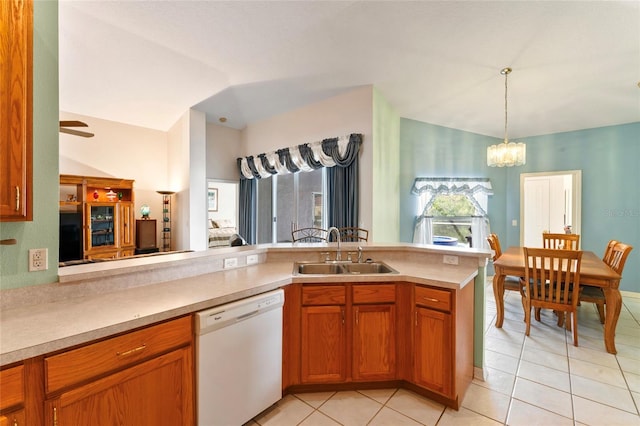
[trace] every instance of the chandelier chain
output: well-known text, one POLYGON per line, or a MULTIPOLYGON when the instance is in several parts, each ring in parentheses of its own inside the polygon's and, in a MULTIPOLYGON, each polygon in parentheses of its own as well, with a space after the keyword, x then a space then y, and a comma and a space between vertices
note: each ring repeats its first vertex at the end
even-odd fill
POLYGON ((508 143, 508 127, 507 100, 507 96, 508 86, 507 82, 509 71, 507 70, 506 69, 504 73, 505 77, 505 117, 504 138, 504 143, 508 143))

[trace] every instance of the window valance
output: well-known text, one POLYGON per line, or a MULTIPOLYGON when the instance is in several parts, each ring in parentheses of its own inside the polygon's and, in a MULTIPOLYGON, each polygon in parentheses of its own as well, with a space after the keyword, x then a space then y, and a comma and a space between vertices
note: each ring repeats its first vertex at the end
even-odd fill
POLYGON ((488 178, 454 178, 420 177, 415 179, 411 192, 420 196, 420 205, 422 209, 421 215, 426 216, 429 209, 432 205, 437 195, 444 194, 463 194, 467 196, 474 205, 476 209, 476 214, 482 216, 486 215, 487 203, 486 204, 487 196, 493 194, 491 184, 488 178))
POLYGON ((281 149, 274 151, 237 159, 242 179, 266 178, 276 174, 283 174, 301 172, 307 172, 324 167, 348 167, 357 157, 362 140, 362 134, 353 133, 347 136, 331 138, 281 149))

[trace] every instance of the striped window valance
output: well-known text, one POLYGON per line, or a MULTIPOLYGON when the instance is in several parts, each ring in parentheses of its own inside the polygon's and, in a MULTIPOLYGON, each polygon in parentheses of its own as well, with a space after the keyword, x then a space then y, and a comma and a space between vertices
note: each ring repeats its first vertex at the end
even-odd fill
POLYGON ((238 158, 237 160, 241 175, 243 179, 266 178, 276 174, 283 174, 301 172, 307 172, 324 167, 348 167, 357 157, 362 140, 362 134, 353 133, 347 136, 331 138, 320 141, 303 144, 253 156, 238 158))

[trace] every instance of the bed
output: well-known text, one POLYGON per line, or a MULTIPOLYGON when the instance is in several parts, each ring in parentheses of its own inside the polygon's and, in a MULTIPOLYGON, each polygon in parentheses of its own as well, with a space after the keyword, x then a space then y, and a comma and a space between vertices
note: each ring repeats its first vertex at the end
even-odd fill
POLYGON ((237 233, 237 229, 232 221, 225 219, 210 219, 209 236, 209 247, 226 247, 230 246, 230 238, 237 233))

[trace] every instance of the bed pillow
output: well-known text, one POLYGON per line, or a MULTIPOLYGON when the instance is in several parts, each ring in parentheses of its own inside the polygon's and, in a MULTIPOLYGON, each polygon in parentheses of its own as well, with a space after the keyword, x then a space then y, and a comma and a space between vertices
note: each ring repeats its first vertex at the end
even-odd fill
POLYGON ((212 224, 214 228, 232 228, 234 227, 234 223, 230 220, 226 219, 218 219, 216 220, 212 220, 212 224))

